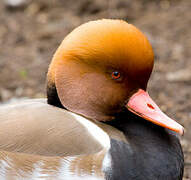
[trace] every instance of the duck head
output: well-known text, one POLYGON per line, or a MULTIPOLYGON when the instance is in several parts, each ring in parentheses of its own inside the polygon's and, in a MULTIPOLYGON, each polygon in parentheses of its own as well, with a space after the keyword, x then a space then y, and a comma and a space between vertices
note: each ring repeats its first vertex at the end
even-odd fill
POLYGON ((177 132, 183 135, 183 127, 176 122, 165 115, 149 96, 147 92, 146 93, 147 84, 153 68, 154 58, 152 47, 143 33, 139 31, 136 27, 121 20, 99 20, 97 21, 92 21, 84 24, 75 29, 65 38, 56 52, 50 65, 48 75, 48 86, 47 91, 49 104, 56 104, 52 101, 58 100, 62 106, 69 110, 82 115, 88 118, 99 121, 109 121, 115 118, 115 115, 125 108, 141 117, 154 123, 177 132))

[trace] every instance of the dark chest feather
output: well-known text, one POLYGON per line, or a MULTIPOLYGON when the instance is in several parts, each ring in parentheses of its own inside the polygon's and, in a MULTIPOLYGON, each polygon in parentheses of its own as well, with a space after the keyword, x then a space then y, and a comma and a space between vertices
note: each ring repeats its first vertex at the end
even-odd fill
POLYGON ((112 126, 113 125, 119 129, 124 132, 128 142, 128 144, 124 142, 111 139, 111 146, 110 153, 112 160, 112 165, 111 170, 108 170, 105 174, 107 180, 171 180, 181 180, 183 175, 184 161, 182 150, 180 145, 179 140, 175 134, 165 129, 148 122, 140 118, 134 117, 136 118, 125 120, 127 121, 121 120, 121 123, 113 122, 112 126))

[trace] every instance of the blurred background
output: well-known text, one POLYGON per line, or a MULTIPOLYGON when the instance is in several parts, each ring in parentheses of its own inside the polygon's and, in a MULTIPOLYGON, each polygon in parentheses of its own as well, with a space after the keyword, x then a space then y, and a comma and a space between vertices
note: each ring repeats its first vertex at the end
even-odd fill
POLYGON ((149 91, 152 97, 169 116, 175 119, 187 129, 185 135, 181 140, 185 156, 185 167, 184 180, 191 180, 191 78, 191 0, 77 0, 1 0, 0 3, 0 103, 18 100, 22 97, 34 98, 45 97, 45 85, 47 69, 53 55, 58 46, 67 33, 77 26, 88 21, 103 18, 118 18, 126 20, 135 25, 145 33, 151 42, 155 52, 155 63, 154 70, 149 85, 149 91))

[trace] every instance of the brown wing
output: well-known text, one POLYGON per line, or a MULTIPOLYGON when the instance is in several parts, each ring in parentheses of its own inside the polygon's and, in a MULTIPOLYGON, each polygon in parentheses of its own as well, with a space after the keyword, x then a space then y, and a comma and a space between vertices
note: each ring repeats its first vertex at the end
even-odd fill
MULTIPOLYGON (((91 127, 97 134, 98 138, 101 136, 107 140, 108 136, 103 130, 104 134, 100 134, 101 129, 99 127, 96 131, 96 124, 92 123, 80 116, 77 118, 82 118, 81 120, 75 118, 79 115, 73 115, 73 113, 48 105, 42 100, 36 100, 34 101, 26 101, 19 104, 6 105, 0 107, 0 179, 9 179, 13 180, 20 179, 36 179, 40 178, 48 180, 54 180, 58 179, 62 180, 80 180, 84 179, 93 180, 104 180, 103 167, 103 161, 108 150, 107 141, 104 145, 90 133, 91 127), (23 152, 44 155, 42 156, 29 154, 17 153, 18 152, 23 152), (87 121, 88 126, 83 123, 87 121), (63 156, 68 156, 66 157, 59 157, 58 155, 63 156), (8 151, 14 151, 12 152, 6 152, 8 151)), ((115 138, 118 133, 114 129, 114 134, 110 128, 98 123, 101 128, 106 128, 115 138)))
POLYGON ((0 148, 1 150, 18 152, 31 153, 35 154, 52 156, 56 155, 61 156, 83 154, 88 154, 92 153, 97 152, 103 148, 102 144, 96 139, 92 135, 88 129, 75 118, 72 114, 62 109, 54 107, 45 103, 44 100, 38 100, 34 101, 24 101, 23 103, 8 105, 0 106, 0 148))

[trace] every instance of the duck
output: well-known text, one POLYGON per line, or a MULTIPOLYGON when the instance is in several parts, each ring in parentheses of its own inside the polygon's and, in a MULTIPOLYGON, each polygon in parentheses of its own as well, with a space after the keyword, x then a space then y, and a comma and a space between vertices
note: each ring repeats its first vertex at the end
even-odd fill
POLYGON ((184 158, 179 138, 184 132, 184 127, 163 113, 149 95, 146 89, 154 64, 154 55, 152 47, 148 39, 139 29, 123 20, 111 19, 102 19, 85 23, 76 28, 65 37, 55 53, 49 67, 47 77, 47 99, 36 99, 26 100, 20 103, 0 106, 0 179, 23 180, 36 179, 55 180, 53 179, 66 180, 129 180, 133 179, 140 180, 179 180, 183 179, 184 158))

